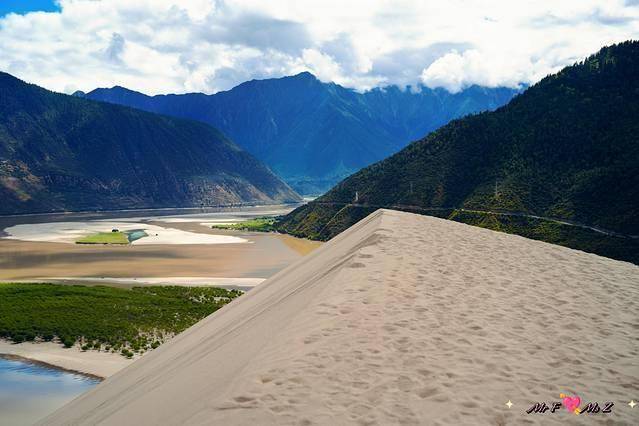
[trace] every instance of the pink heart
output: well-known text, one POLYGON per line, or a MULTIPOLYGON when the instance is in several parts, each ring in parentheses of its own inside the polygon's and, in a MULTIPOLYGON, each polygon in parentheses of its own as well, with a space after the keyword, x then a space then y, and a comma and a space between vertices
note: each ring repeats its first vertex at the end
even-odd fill
POLYGON ((566 409, 571 412, 578 408, 581 402, 581 399, 577 396, 571 397, 567 396, 563 398, 563 403, 566 409))

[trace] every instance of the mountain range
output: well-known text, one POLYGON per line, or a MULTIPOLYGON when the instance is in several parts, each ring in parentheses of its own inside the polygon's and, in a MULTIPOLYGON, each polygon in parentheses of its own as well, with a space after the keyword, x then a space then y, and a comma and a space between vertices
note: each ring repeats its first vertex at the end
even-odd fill
POLYGON ((108 89, 97 89, 85 94, 80 92, 75 95, 90 99, 125 105, 152 112, 197 120, 212 125, 266 164, 300 194, 321 194, 345 177, 368 165, 391 155, 415 140, 456 118, 481 111, 494 109, 506 103, 520 91, 507 88, 487 88, 473 86, 454 94, 442 89, 419 87, 400 90, 396 85, 360 93, 333 83, 323 83, 307 71, 297 75, 275 79, 247 81, 230 90, 210 95, 198 93, 149 96, 118 86, 108 89))
POLYGON ((639 263, 639 77, 639 42, 626 42, 605 48, 583 61, 545 78, 501 108, 456 120, 408 146, 395 155, 361 170, 343 181, 323 196, 289 214, 279 225, 280 230, 296 235, 325 240, 331 238, 381 206, 428 214, 508 232, 639 263))
POLYGON ((6 73, 0 73, 0 202, 0 214, 45 212, 49 211, 215 205, 234 203, 276 203, 301 201, 300 197, 258 160, 232 142, 216 129, 200 122, 163 116, 121 106, 55 93, 24 82, 6 73))

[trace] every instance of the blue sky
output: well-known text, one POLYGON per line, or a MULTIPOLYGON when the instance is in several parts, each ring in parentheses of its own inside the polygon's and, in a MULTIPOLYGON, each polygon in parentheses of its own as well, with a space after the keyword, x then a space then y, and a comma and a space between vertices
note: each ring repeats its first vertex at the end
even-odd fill
POLYGON ((12 12, 20 14, 36 11, 44 11, 49 12, 58 11, 60 9, 54 0, 0 0, 0 17, 12 12))
POLYGON ((360 90, 390 85, 440 87, 456 92, 474 84, 489 87, 530 84, 597 51, 603 46, 639 37, 639 0, 252 0, 0 0, 0 70, 32 83, 54 90, 69 93, 119 85, 150 94, 196 92, 213 93, 230 88, 246 80, 276 77, 310 71, 320 79, 360 90))

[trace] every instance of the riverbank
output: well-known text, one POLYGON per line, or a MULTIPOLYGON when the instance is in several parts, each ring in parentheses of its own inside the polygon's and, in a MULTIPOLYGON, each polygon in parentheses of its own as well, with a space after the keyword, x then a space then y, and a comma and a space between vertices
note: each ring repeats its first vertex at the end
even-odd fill
POLYGON ((131 359, 126 358, 118 353, 114 353, 102 351, 82 351, 78 345, 67 349, 61 344, 53 342, 27 342, 16 344, 0 338, 0 355, 7 355, 17 357, 31 361, 46 364, 47 366, 77 373, 100 379, 107 378, 129 365, 135 360, 145 355, 137 355, 131 359))
POLYGON ((239 290, 245 292, 254 288, 266 280, 262 278, 236 278, 214 277, 128 277, 124 278, 112 277, 40 277, 27 280, 12 280, 13 283, 43 283, 93 286, 100 285, 119 288, 125 288, 130 289, 134 287, 153 286, 172 286, 195 287, 215 287, 230 290, 239 290))
POLYGON ((99 384, 101 380, 94 376, 54 367, 48 364, 12 355, 0 355, 0 426, 31 426, 47 415, 99 384))

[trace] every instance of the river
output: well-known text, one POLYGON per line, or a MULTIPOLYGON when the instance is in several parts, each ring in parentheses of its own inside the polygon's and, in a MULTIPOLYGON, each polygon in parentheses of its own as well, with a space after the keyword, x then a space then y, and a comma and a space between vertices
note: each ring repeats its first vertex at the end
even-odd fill
POLYGON ((285 214, 294 206, 264 206, 232 209, 210 209, 158 210, 18 216, 0 218, 0 281, 28 281, 32 280, 57 282, 108 283, 115 285, 136 284, 214 284, 232 287, 235 282, 238 287, 250 286, 274 274, 319 246, 319 243, 273 233, 254 233, 211 229, 211 224, 244 220, 254 217, 285 214), (134 228, 151 228, 150 236, 126 246, 84 245, 72 243, 82 232, 111 231, 112 227, 127 227, 134 228), (217 240, 231 242, 217 244, 217 240))
POLYGON ((96 379, 22 360, 0 357, 0 426, 11 426, 30 425, 52 412, 99 383, 96 379))

